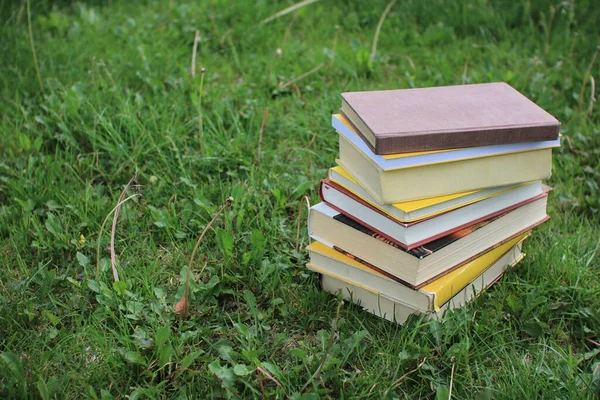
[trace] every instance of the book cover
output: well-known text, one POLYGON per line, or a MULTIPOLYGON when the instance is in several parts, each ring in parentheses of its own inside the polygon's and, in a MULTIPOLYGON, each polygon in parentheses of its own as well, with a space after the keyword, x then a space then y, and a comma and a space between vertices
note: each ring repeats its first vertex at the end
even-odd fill
POLYGON ((349 120, 372 150, 378 155, 435 150, 485 146, 503 144, 557 140, 560 122, 554 117, 506 83, 492 83, 398 90, 354 92, 342 93, 342 113, 349 120))

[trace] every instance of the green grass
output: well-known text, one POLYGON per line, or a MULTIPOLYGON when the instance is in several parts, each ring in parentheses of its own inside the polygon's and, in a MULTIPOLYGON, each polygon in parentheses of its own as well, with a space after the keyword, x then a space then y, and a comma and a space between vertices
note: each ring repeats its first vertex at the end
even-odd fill
MULTIPOLYGON (((453 398, 596 398, 600 391, 600 215, 600 110, 593 102, 591 77, 599 80, 600 11, 595 1, 401 1, 395 4, 382 27, 375 60, 368 59, 376 27, 387 1, 372 2, 323 0, 264 25, 258 23, 293 2, 191 1, 112 1, 89 4, 36 2, 31 7, 31 26, 43 89, 42 93, 32 55, 25 2, 4 2, 1 9, 0 129, 0 398, 201 398, 205 397, 354 398, 447 398, 451 385, 453 398), (335 161, 338 140, 330 125, 330 114, 339 108, 341 91, 507 81, 563 121, 564 146, 555 152, 549 213, 553 217, 525 243, 526 261, 471 305, 433 323, 414 317, 404 327, 388 323, 318 290, 318 277, 305 269, 306 251, 295 251, 298 208, 304 194, 318 202, 317 185, 335 161), (188 259, 199 234, 229 195, 236 199, 204 238, 196 258, 190 289, 190 317, 180 321, 172 309, 182 295, 188 259), (129 179, 137 172, 139 186, 127 194, 140 194, 122 206, 115 243, 122 284, 114 286, 109 261, 110 220, 100 238, 100 228, 129 179), (189 76, 194 31, 200 31, 196 78, 189 76), (263 108, 270 108, 259 161, 257 155, 263 108), (284 89, 281 85, 322 64, 322 68, 284 89), (101 241, 101 262, 96 270, 96 244, 101 241)), ((304 209, 301 221, 300 248, 307 244, 304 209)))

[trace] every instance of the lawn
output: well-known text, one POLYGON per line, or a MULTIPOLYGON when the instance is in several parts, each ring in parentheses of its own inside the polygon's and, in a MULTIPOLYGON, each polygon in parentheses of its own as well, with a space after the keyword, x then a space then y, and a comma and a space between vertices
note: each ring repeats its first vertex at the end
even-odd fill
POLYGON ((25 1, 2 2, 0 97, 0 398, 406 398, 598 398, 600 391, 600 111, 595 101, 600 95, 600 9, 596 1, 433 1, 405 0, 394 2, 376 34, 388 1, 322 0, 277 17, 293 1, 112 1, 84 3, 33 1, 29 10, 25 1), (555 151, 548 221, 525 244, 526 259, 471 305, 435 322, 416 317, 403 326, 389 323, 319 290, 318 276, 307 270, 306 197, 316 204, 318 183, 335 162, 338 140, 329 122, 343 91, 507 81, 562 121, 563 146, 555 151), (121 198, 126 200, 120 208, 113 241, 119 282, 115 283, 111 266, 112 212, 121 198), (205 233, 188 268, 197 239, 230 195, 234 199, 205 233), (188 290, 188 315, 175 313, 175 306, 188 290), (195 40, 198 52, 191 68, 195 40))

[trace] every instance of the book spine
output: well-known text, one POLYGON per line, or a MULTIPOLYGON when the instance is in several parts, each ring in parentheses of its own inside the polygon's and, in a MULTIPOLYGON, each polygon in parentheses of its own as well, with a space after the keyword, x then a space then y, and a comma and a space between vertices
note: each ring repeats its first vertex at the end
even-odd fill
POLYGON ((557 139, 559 131, 559 125, 542 125, 526 127, 512 127, 454 132, 441 132, 437 133, 429 132, 421 134, 398 136, 376 136, 375 154, 381 155, 402 153, 423 151, 497 145, 509 143, 517 143, 536 142, 557 139))

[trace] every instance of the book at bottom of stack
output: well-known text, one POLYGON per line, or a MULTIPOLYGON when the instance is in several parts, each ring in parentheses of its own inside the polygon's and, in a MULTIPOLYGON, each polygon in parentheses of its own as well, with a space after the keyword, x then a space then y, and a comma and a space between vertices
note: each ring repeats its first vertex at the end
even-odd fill
POLYGON ((389 277, 354 257, 343 254, 317 241, 309 245, 310 261, 307 265, 308 269, 321 274, 322 289, 333 294, 340 292, 345 299, 357 304, 367 311, 391 321, 403 324, 411 314, 425 314, 430 318, 438 318, 447 310, 462 307, 501 278, 508 268, 513 267, 523 259, 524 255, 521 251, 522 243, 529 234, 528 232, 480 256, 447 274, 434 280, 420 288, 412 288, 389 277))

